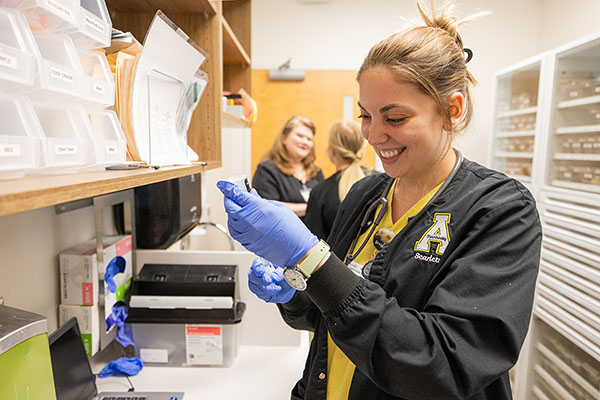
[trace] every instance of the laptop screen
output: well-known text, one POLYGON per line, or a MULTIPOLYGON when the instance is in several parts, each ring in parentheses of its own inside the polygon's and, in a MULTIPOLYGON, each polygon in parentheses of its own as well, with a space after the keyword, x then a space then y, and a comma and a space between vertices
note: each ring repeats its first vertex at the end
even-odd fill
POLYGON ((72 318, 49 336, 50 351, 56 392, 57 400, 92 400, 97 394, 97 389, 95 383, 95 379, 90 366, 76 319, 72 318))

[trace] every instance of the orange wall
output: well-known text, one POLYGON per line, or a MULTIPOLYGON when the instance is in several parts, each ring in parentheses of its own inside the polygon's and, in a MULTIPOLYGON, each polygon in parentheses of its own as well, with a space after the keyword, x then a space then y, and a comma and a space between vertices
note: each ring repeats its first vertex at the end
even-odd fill
MULTIPOLYGON (((325 178, 335 173, 335 168, 326 155, 328 130, 334 122, 343 118, 343 96, 350 95, 354 97, 354 119, 358 121, 359 110, 356 104, 358 100, 358 88, 355 71, 307 71, 304 81, 269 81, 268 76, 268 70, 252 70, 252 97, 256 100, 258 112, 256 121, 252 127, 252 174, 262 157, 268 150, 285 121, 293 115, 300 115, 310 119, 316 126, 315 144, 317 155, 316 164, 322 168, 325 178)), ((362 165, 373 169, 375 165, 375 152, 368 146, 362 165)))

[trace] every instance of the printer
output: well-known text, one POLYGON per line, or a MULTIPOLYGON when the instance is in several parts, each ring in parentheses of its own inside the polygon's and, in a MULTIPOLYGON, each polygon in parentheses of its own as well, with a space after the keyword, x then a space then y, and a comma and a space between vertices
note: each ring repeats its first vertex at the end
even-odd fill
POLYGON ((179 322, 183 320, 198 323, 208 322, 233 323, 239 322, 245 309, 245 303, 239 302, 239 290, 237 286, 237 265, 193 265, 171 264, 145 264, 133 280, 129 305, 130 308, 128 322, 179 322))
POLYGON ((133 280, 127 322, 131 324, 136 354, 147 365, 177 366, 230 366, 237 352, 237 325, 241 320, 246 307, 245 303, 239 301, 238 269, 236 265, 149 264, 144 264, 139 273, 133 280))

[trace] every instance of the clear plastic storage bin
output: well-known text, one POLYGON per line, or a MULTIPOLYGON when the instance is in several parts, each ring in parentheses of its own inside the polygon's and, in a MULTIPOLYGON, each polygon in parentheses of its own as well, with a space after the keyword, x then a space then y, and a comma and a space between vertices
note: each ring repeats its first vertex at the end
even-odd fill
POLYGON ((29 99, 22 97, 11 98, 11 97, 4 96, 0 98, 0 133, 0 179, 22 178, 28 170, 34 169, 38 167, 40 163, 40 146, 41 128, 35 112, 29 99))
POLYGON ((80 7, 79 0, 0 0, 0 7, 16 8, 25 15, 32 31, 36 32, 49 31, 56 33, 71 33, 79 30, 79 19, 80 7))
POLYGON ((115 96, 115 83, 108 62, 104 53, 100 51, 79 51, 78 54, 83 70, 83 104, 92 109, 109 107, 114 104, 115 96))
POLYGON ((34 40, 25 18, 20 12, 14 9, 0 8, 0 91, 4 92, 11 91, 20 91, 23 87, 31 86, 34 80, 35 64, 35 56, 37 53, 37 46, 34 40))
POLYGON ((121 163, 126 162, 126 140, 122 131, 121 125, 115 112, 111 110, 105 110, 94 112, 89 115, 92 131, 95 135, 96 141, 96 150, 98 162, 102 164, 121 163))
POLYGON ((35 105, 34 107, 42 128, 43 134, 41 138, 42 146, 40 161, 40 169, 36 172, 45 173, 74 173, 86 163, 86 158, 87 150, 85 142, 82 136, 85 133, 81 131, 81 124, 73 110, 67 107, 62 106, 40 105, 35 105))
POLYGON ((98 49, 108 47, 111 42, 112 23, 104 0, 81 0, 79 23, 79 30, 71 35, 78 49, 98 49))
POLYGON ((238 346, 237 333, 238 325, 194 324, 130 323, 132 329, 135 346, 136 356, 142 359, 145 365, 152 366, 187 367, 231 367, 237 354, 238 346))
POLYGON ((71 38, 65 35, 37 34, 33 34, 39 49, 40 55, 37 61, 38 71, 31 94, 32 100, 36 103, 47 103, 68 102, 82 99, 83 71, 75 47, 71 38))

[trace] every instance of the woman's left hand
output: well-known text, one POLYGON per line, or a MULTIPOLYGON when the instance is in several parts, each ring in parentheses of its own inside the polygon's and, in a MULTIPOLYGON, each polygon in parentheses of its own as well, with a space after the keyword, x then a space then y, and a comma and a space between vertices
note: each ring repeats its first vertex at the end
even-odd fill
POLYGON ((228 229, 233 238, 239 242, 248 250, 280 266, 292 266, 313 247, 318 243, 318 239, 288 207, 278 202, 265 200, 259 196, 254 189, 250 192, 243 191, 235 184, 225 181, 220 181, 216 184, 225 197, 224 201, 225 209, 228 215, 228 229))

